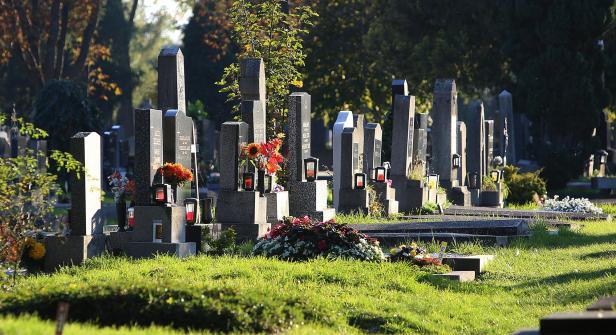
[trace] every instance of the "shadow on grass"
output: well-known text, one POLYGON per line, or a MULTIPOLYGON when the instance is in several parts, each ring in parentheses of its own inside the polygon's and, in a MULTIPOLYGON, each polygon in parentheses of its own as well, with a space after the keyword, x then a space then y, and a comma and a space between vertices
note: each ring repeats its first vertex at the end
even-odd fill
POLYGON ((522 248, 526 249, 531 248, 541 248, 552 249, 557 248, 580 247, 590 245, 608 243, 616 243, 616 234, 596 235, 591 235, 576 231, 563 229, 559 231, 558 235, 549 235, 546 231, 538 230, 533 230, 533 235, 529 238, 519 238, 514 240, 510 245, 510 247, 517 248, 522 248))

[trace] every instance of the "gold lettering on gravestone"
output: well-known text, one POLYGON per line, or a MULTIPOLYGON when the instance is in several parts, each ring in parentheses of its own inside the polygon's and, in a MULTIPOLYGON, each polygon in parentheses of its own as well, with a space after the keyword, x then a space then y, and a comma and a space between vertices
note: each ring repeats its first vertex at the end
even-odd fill
POLYGON ((301 147, 302 153, 305 157, 303 158, 310 156, 310 122, 303 122, 302 125, 302 143, 301 147))
POLYGON ((151 145, 151 170, 155 170, 161 167, 162 161, 162 134, 160 129, 155 129, 152 134, 151 145))
POLYGON ((184 157, 190 156, 191 152, 191 137, 188 135, 178 135, 177 139, 178 143, 177 149, 179 154, 180 155, 184 157))

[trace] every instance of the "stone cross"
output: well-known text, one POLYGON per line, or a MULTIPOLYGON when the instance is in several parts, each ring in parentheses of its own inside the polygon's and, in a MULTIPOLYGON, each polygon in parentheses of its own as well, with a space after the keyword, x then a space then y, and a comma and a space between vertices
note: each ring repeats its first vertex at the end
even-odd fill
POLYGON ((504 90, 498 95, 499 107, 497 131, 499 138, 499 153, 502 157, 506 152, 505 162, 512 164, 517 163, 516 150, 514 143, 515 133, 512 103, 512 96, 510 92, 504 90), (508 141, 506 141, 505 134, 505 128, 508 136, 508 141))
POLYGON ((164 113, 170 109, 176 109, 185 115, 186 113, 185 89, 184 70, 184 60, 183 55, 179 47, 167 47, 162 49, 158 57, 158 108, 164 113))
POLYGON ((485 131, 484 110, 483 101, 477 100, 470 104, 469 108, 466 114, 466 118, 465 122, 467 130, 466 142, 467 146, 467 171, 470 173, 475 173, 479 176, 478 181, 478 187, 481 188, 482 182, 482 177, 487 174, 485 152, 485 131))
POLYGON ((415 96, 410 96, 396 95, 394 103, 394 119, 392 135, 391 161, 392 169, 391 174, 397 176, 403 176, 407 177, 412 166, 413 140, 414 125, 415 105, 415 96))
POLYGON ((289 97, 289 106, 287 128, 287 140, 288 146, 287 167, 289 174, 289 181, 305 181, 304 160, 311 156, 311 97, 308 93, 302 92, 294 92, 289 97))
POLYGON ((341 140, 342 134, 345 128, 353 128, 353 113, 350 111, 340 111, 333 128, 333 159, 334 181, 334 190, 333 197, 334 207, 338 209, 339 198, 338 194, 341 187, 340 180, 342 179, 335 176, 341 176, 342 172, 342 153, 341 140))
POLYGON ((380 124, 376 123, 367 123, 364 130, 364 167, 363 171, 370 176, 370 171, 375 168, 382 166, 381 156, 382 146, 382 130, 380 124))
POLYGON ((265 108, 262 106, 261 101, 255 100, 243 100, 240 107, 241 119, 249 125, 249 135, 248 142, 262 143, 266 142, 266 121, 265 108))
POLYGON ((439 175, 441 185, 447 188, 455 187, 457 183, 452 166, 452 157, 457 148, 457 136, 456 132, 457 124, 457 93, 455 81, 452 79, 437 79, 435 85, 434 91, 433 114, 432 137, 432 156, 433 166, 435 170, 439 175))
POLYGON ((460 167, 457 169, 459 186, 465 186, 465 182, 467 173, 466 163, 467 165, 467 131, 465 123, 462 121, 457 121, 457 152, 460 156, 460 167))
POLYGON ((494 157, 494 140, 493 142, 494 134, 494 120, 485 120, 485 124, 484 129, 485 133, 484 137, 485 143, 485 161, 484 165, 486 169, 485 174, 488 175, 492 168, 492 161, 494 157))
POLYGON ((82 164, 85 171, 78 178, 73 172, 69 179, 71 194, 70 227, 71 231, 71 235, 86 236, 94 234, 102 234, 104 221, 103 223, 101 212, 101 136, 95 132, 78 132, 70 138, 70 144, 71 154, 82 164))
POLYGON ((241 172, 239 159, 242 147, 247 144, 248 138, 248 125, 244 122, 226 122, 222 124, 220 134, 220 147, 219 151, 220 155, 220 189, 226 191, 238 191, 241 179, 241 172))
POLYGON ((137 206, 146 206, 151 204, 152 200, 151 188, 153 184, 160 182, 160 180, 156 180, 158 169, 163 165, 163 158, 162 154, 163 148, 162 115, 160 110, 150 109, 136 109, 134 113, 136 130, 135 133, 135 151, 134 174, 136 189, 135 201, 137 206))

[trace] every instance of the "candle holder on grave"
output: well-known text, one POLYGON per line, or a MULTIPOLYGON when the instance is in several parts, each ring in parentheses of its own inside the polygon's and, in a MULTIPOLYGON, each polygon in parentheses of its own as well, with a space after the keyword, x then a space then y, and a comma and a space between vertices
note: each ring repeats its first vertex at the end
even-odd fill
POLYGON ((377 167, 373 170, 375 171, 375 176, 374 180, 379 183, 385 183, 386 181, 386 179, 387 171, 385 167, 377 167))
POLYGON ((355 189, 363 190, 366 186, 366 174, 364 173, 356 173, 354 176, 354 185, 355 189))
POLYGON ((134 207, 130 207, 127 209, 127 213, 128 229, 129 231, 134 229, 135 221, 135 211, 134 207))
POLYGON ((254 191, 255 178, 255 174, 251 172, 246 172, 242 174, 242 189, 245 191, 254 191))
POLYGON ((199 204, 198 199, 194 198, 186 198, 184 201, 184 205, 186 209, 186 213, 185 218, 186 218, 186 222, 188 225, 192 225, 198 223, 199 215, 198 217, 199 211, 199 204))
POLYGON ((164 206, 170 206, 174 201, 173 192, 170 184, 161 183, 160 184, 156 184, 152 186, 152 194, 154 203, 164 206))

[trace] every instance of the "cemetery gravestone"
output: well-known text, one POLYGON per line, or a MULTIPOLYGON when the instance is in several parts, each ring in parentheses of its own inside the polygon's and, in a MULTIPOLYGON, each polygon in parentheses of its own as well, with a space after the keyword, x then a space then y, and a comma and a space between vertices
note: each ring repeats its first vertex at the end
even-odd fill
MULTIPOLYGON (((337 211, 345 213, 357 212, 368 213, 369 197, 366 189, 356 188, 354 180, 355 173, 362 172, 362 162, 360 158, 363 154, 363 147, 359 146, 363 139, 362 130, 358 128, 354 127, 344 129, 340 137, 341 159, 341 174, 333 178, 340 178, 340 184, 339 201, 337 211)), ((358 119, 358 126, 363 120, 363 114, 358 119)), ((367 180, 363 180, 364 186, 367 180)))
POLYGON ((343 132, 345 128, 353 128, 353 113, 349 111, 340 111, 333 128, 333 151, 334 189, 333 197, 334 207, 338 210, 341 185, 340 183, 341 179, 337 177, 342 175, 341 161, 342 157, 341 138, 343 132))
POLYGON ((367 123, 364 130, 364 168, 363 172, 369 175, 373 169, 382 165, 381 157, 382 143, 382 132, 380 124, 376 123, 367 123))
POLYGON ((241 179, 239 159, 242 147, 246 144, 248 137, 248 125, 244 122, 226 122, 221 125, 220 142, 220 191, 218 197, 216 211, 216 221, 221 230, 233 228, 236 232, 239 239, 252 239, 263 236, 271 226, 267 222, 267 199, 260 196, 259 191, 239 191, 239 184, 241 179))
POLYGON ((435 84, 434 94, 433 111, 432 140, 432 155, 433 165, 440 178, 440 182, 443 187, 447 189, 457 186, 457 182, 454 173, 452 165, 452 157, 457 147, 456 139, 457 107, 457 93, 455 81, 452 79, 438 79, 435 84))
POLYGON ((415 106, 415 96, 408 96, 396 95, 394 105, 394 121, 392 139, 391 160, 392 170, 391 174, 397 176, 402 176, 407 177, 412 166, 413 138, 415 106))
POLYGON ((494 135, 494 120, 486 120, 484 129, 485 133, 484 139, 485 139, 485 163, 486 170, 485 174, 489 176, 489 173, 492 169, 492 163, 494 156, 494 139, 493 141, 494 135))
POLYGON ((467 139, 466 126, 464 122, 458 120, 457 125, 457 143, 458 147, 457 148, 457 152, 460 156, 460 166, 457 170, 458 176, 458 181, 460 186, 465 186, 466 184, 465 180, 467 175, 467 170, 466 166, 467 162, 467 150, 466 143, 467 139))
POLYGON ((483 103, 479 100, 475 100, 469 107, 469 109, 466 115, 467 139, 467 158, 466 160, 468 173, 475 173, 479 175, 478 182, 478 188, 481 189, 482 180, 482 176, 486 175, 485 158, 485 141, 484 136, 485 132, 484 109, 483 103))
POLYGON ((289 174, 288 189, 289 209, 288 213, 295 217, 299 217, 308 216, 316 220, 322 221, 326 221, 334 217, 335 213, 334 209, 327 207, 327 203, 328 189, 326 180, 315 180, 311 182, 307 182, 305 178, 305 172, 304 159, 311 157, 311 120, 310 116, 311 110, 311 98, 309 94, 304 92, 296 92, 289 95, 289 109, 287 135, 288 145, 287 168, 289 174))
POLYGON ((136 109, 134 114, 135 116, 135 125, 140 128, 135 133, 135 152, 134 175, 136 186, 135 204, 139 206, 149 206, 152 202, 151 188, 153 184, 160 182, 160 179, 156 180, 158 169, 163 165, 163 158, 162 154, 163 148, 162 119, 162 115, 160 110, 150 109, 136 109))
POLYGON ((175 109, 186 114, 185 88, 184 73, 184 60, 183 55, 179 47, 168 47, 162 49, 158 57, 158 108, 164 113, 170 109, 175 109))
POLYGON ((240 71, 239 86, 242 101, 247 100, 259 101, 264 115, 266 110, 266 90, 265 67, 263 59, 257 58, 247 58, 240 61, 240 71))
POLYGON ((515 144, 515 131, 512 104, 512 94, 504 89, 498 96, 499 106, 498 132, 499 140, 499 154, 507 159, 504 161, 509 164, 515 164, 517 161, 515 144))

